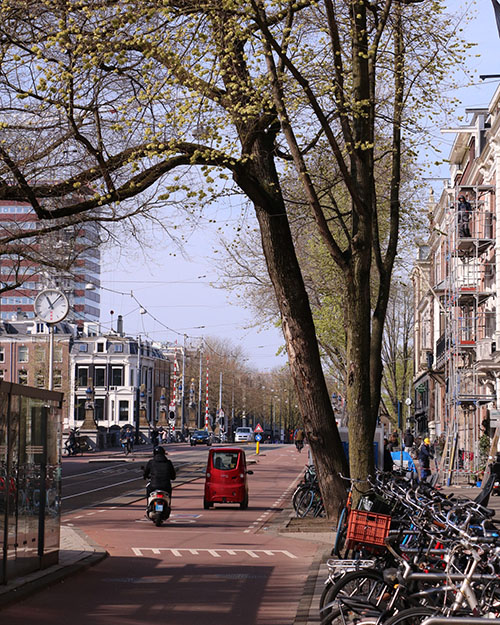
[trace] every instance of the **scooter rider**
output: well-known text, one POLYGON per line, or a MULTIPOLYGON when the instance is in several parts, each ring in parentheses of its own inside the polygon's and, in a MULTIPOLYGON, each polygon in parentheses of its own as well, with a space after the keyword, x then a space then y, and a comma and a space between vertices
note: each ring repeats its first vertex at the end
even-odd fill
POLYGON ((143 472, 144 479, 149 479, 146 492, 147 498, 155 490, 162 490, 168 492, 171 496, 172 490, 171 481, 175 480, 176 476, 176 472, 173 463, 167 458, 164 448, 160 446, 156 446, 153 451, 153 458, 149 460, 143 472))

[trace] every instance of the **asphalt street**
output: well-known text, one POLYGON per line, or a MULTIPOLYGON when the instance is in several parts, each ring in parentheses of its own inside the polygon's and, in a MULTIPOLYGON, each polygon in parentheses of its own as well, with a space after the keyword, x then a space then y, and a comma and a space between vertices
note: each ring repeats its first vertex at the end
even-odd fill
MULTIPOLYGON (((141 483, 140 490, 93 505, 65 511, 63 515, 64 528, 81 531, 109 553, 109 557, 92 568, 76 574, 1 611, 2 622, 16 625, 34 620, 39 625, 62 623, 71 615, 72 625, 109 625, 113 624, 140 625, 157 621, 174 625, 230 625, 287 625, 294 622, 312 563, 326 545, 280 533, 281 515, 287 506, 295 484, 301 478, 307 457, 298 454, 293 446, 264 449, 252 465, 254 475, 250 477, 250 504, 247 511, 234 506, 216 505, 214 509, 204 511, 202 502, 204 479, 193 475, 174 489, 172 517, 166 525, 158 529, 145 517, 141 483)), ((184 452, 179 446, 170 455, 175 464, 184 452)))

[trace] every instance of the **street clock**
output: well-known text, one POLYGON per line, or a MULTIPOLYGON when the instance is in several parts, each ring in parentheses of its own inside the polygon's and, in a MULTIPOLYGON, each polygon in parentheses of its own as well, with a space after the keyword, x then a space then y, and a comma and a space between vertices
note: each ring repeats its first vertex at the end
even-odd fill
POLYGON ((34 308, 36 316, 42 321, 46 323, 53 324, 58 323, 65 319, 69 311, 69 303, 68 299, 64 293, 58 289, 50 288, 42 291, 35 297, 34 308))

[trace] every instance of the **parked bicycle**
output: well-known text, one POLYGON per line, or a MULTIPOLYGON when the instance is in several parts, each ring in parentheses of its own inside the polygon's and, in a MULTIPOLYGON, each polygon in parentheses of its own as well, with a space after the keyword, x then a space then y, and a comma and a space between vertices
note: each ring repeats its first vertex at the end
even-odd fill
MULTIPOLYGON (((497 583, 500 576, 500 530, 491 518, 493 513, 476 501, 444 495, 428 484, 415 482, 402 476, 378 473, 370 482, 372 497, 382 498, 391 511, 390 515, 351 509, 346 534, 346 543, 357 548, 373 549, 373 560, 332 560, 328 562, 329 574, 321 600, 320 613, 322 625, 376 624, 383 625, 417 625, 430 616, 448 617, 483 616, 489 619, 498 619, 500 615, 500 590, 497 583), (362 525, 356 523, 358 514, 364 516, 362 525)), ((371 507, 381 504, 377 498, 371 507)))

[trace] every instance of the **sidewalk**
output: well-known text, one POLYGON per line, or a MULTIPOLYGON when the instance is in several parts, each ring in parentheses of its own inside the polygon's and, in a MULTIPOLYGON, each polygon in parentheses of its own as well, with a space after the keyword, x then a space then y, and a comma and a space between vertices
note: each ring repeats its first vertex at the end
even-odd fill
MULTIPOLYGON (((319 604, 325 581, 328 576, 328 570, 326 564, 327 560, 331 557, 330 553, 333 545, 333 540, 328 541, 332 535, 331 533, 316 534, 316 536, 321 542, 327 542, 327 546, 323 550, 319 544, 317 555, 310 567, 310 572, 304 588, 295 620, 293 625, 318 625, 320 622, 319 611, 319 604)), ((476 487, 464 486, 454 486, 452 487, 443 487, 443 491, 447 493, 452 493, 459 497, 466 497, 473 500, 479 493, 481 489, 476 487)), ((495 519, 500 518, 500 497, 496 496, 491 496, 487 506, 495 511, 495 519)))

